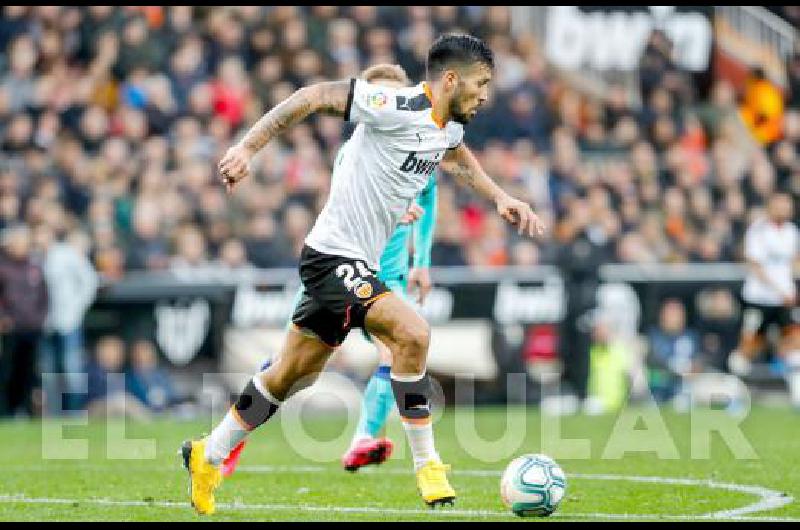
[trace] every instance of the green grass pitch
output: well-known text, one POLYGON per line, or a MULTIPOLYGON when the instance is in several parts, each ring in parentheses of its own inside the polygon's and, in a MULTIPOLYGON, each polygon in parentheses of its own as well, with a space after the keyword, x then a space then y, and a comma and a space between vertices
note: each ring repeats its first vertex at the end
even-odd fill
POLYGON ((568 475, 568 493, 552 520, 621 519, 668 520, 724 518, 800 520, 800 415, 786 408, 754 408, 741 424, 742 433, 755 452, 755 457, 738 458, 718 434, 711 435, 708 457, 692 452, 692 416, 663 409, 661 415, 670 438, 658 452, 633 442, 651 427, 645 420, 627 422, 638 434, 620 436, 609 446, 612 432, 623 424, 614 416, 561 418, 559 439, 587 439, 588 455, 566 442, 555 449, 545 447, 552 430, 535 408, 474 408, 474 422, 462 412, 447 411, 435 424, 437 447, 445 462, 454 466, 450 479, 458 495, 455 508, 428 509, 417 495, 409 454, 399 422, 393 417, 386 432, 396 443, 396 453, 387 463, 352 474, 342 471, 338 458, 346 446, 354 425, 343 416, 304 417, 294 423, 277 418, 251 436, 237 473, 225 481, 217 494, 218 512, 209 518, 195 515, 187 500, 187 475, 176 454, 182 440, 210 431, 212 422, 157 421, 148 425, 118 422, 63 427, 62 438, 87 440, 88 459, 43 458, 43 452, 55 457, 67 445, 48 442, 53 423, 23 422, 0 423, 0 437, 5 443, 0 455, 0 520, 119 521, 160 520, 176 521, 371 520, 519 520, 504 508, 499 497, 499 474, 514 455, 541 451, 555 457, 568 475), (634 443, 631 451, 619 453, 623 443, 634 443))

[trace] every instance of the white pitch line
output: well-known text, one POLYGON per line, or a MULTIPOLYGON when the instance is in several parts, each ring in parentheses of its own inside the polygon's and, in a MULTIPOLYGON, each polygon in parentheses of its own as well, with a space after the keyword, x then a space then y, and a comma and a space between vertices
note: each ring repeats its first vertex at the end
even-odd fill
MULTIPOLYGON (((759 486, 718 482, 711 480, 650 476, 619 475, 605 474, 589 474, 571 473, 568 477, 592 480, 609 480, 676 485, 698 486, 750 494, 759 497, 758 501, 735 509, 725 510, 704 514, 698 517, 717 519, 729 519, 757 512, 779 508, 793 502, 793 497, 784 493, 759 486)), ((282 472, 320 472, 327 469, 321 466, 240 466, 239 471, 257 473, 282 472)), ((453 470, 454 474, 459 475, 500 477, 502 472, 494 470, 453 470)), ((394 474, 411 474, 407 470, 395 469, 382 469, 379 473, 394 474)), ((377 468, 369 468, 359 472, 376 473, 377 468)))
POLYGON ((785 493, 759 486, 717 482, 713 480, 688 479, 664 477, 632 476, 622 475, 571 474, 572 477, 596 480, 616 480, 665 484, 702 486, 711 488, 750 494, 761 498, 756 502, 739 508, 714 512, 704 515, 711 518, 723 518, 736 517, 752 513, 779 508, 792 502, 794 498, 785 493))
MULTIPOLYGON (((676 485, 698 486, 744 493, 760 497, 758 501, 739 508, 695 515, 576 513, 558 513, 554 516, 596 519, 672 519, 681 520, 800 521, 789 517, 753 516, 747 518, 746 514, 779 508, 792 502, 794 497, 759 486, 724 483, 709 480, 652 476, 570 473, 571 478, 593 480, 611 480, 676 485)), ((218 506, 251 510, 290 509, 315 512, 368 513, 416 514, 440 514, 450 516, 491 517, 514 517, 511 513, 480 510, 463 510, 451 509, 440 511, 371 507, 321 507, 317 506, 248 504, 232 503, 218 506)), ((10 502, 54 504, 86 503, 106 505, 179 507, 186 503, 163 501, 118 501, 106 499, 64 499, 32 498, 16 495, 0 495, 0 502, 10 502)), ((329 467, 309 465, 286 466, 253 465, 238 467, 239 472, 260 473, 315 473, 327 471, 329 467)), ((502 472, 494 470, 453 470, 455 475, 490 477, 499 477, 502 472)), ((390 469, 366 468, 359 472, 365 474, 411 475, 409 471, 401 469, 390 469)))
MULTIPOLYGON (((290 510, 311 512, 364 513, 374 513, 404 515, 429 515, 450 517, 459 516, 516 518, 509 512, 498 512, 486 510, 462 510, 446 508, 437 510, 425 509, 406 509, 365 506, 344 507, 340 506, 318 506, 279 504, 262 504, 218 503, 219 508, 234 510, 290 510)), ((105 506, 177 508, 189 509, 189 502, 163 501, 140 501, 128 500, 94 499, 36 498, 18 495, 0 495, 0 503, 79 505, 86 504, 105 506)), ((569 518, 627 520, 631 519, 714 520, 719 518, 707 515, 697 515, 621 514, 593 513, 557 513, 552 516, 569 518)), ((730 521, 773 521, 800 522, 800 520, 787 517, 734 517, 724 518, 730 521)))
MULTIPOLYGON (((414 514, 460 516, 482 516, 486 517, 501 516, 507 516, 514 517, 513 514, 483 510, 466 510, 448 509, 439 511, 418 509, 407 509, 361 506, 346 507, 340 506, 317 506, 286 504, 247 504, 236 502, 232 503, 217 503, 218 507, 226 509, 255 510, 294 510, 314 512, 369 513, 414 514)), ((0 495, 0 503, 51 504, 92 504, 108 506, 129 506, 146 507, 150 506, 170 508, 176 507, 189 508, 189 502, 163 501, 144 501, 100 499, 33 498, 22 495, 0 495)))

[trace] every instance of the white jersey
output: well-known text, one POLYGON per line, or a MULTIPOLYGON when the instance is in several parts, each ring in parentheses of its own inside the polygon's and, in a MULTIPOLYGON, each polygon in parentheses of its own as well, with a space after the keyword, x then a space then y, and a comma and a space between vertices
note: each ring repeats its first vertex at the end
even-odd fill
POLYGON ((780 288, 779 292, 772 285, 764 283, 754 272, 748 272, 743 289, 743 298, 747 301, 756 304, 774 306, 782 305, 784 296, 793 294, 796 290, 793 278, 793 263, 798 254, 800 243, 800 233, 794 223, 786 222, 779 226, 769 220, 763 219, 753 223, 746 232, 744 253, 746 258, 762 265, 766 275, 780 288))
POLYGON ((448 149, 456 148, 463 141, 463 126, 457 123, 437 124, 433 117, 430 92, 424 82, 412 87, 395 89, 370 84, 362 80, 353 80, 345 119, 359 123, 346 147, 341 150, 334 166, 330 193, 327 201, 305 241, 308 246, 322 253, 364 260, 370 268, 378 271, 381 253, 401 218, 426 185, 448 149))

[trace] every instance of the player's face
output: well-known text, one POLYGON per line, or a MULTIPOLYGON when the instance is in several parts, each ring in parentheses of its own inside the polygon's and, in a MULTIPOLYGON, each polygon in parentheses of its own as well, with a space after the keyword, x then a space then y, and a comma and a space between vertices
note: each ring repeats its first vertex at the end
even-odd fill
POLYGON ((487 101, 489 92, 489 85, 492 79, 492 70, 486 65, 482 63, 476 63, 462 69, 457 73, 458 81, 451 99, 450 114, 455 121, 465 124, 475 117, 479 108, 487 101))

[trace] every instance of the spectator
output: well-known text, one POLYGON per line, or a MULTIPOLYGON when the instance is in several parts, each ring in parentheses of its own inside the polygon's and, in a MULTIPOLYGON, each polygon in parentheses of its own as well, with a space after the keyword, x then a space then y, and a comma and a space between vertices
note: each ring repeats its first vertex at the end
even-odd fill
POLYGON ((275 221, 271 216, 261 215, 252 219, 248 235, 244 240, 248 258, 252 263, 258 267, 276 267, 288 262, 288 252, 284 243, 276 233, 275 221))
POLYGON ((649 348, 648 364, 650 369, 650 390, 657 401, 669 401, 679 393, 683 378, 702 370, 701 353, 698 334, 694 329, 687 328, 685 308, 682 302, 676 299, 668 299, 661 306, 659 323, 648 332, 649 348))
POLYGON ((129 248, 127 268, 134 269, 140 269, 157 270, 166 268, 169 257, 168 245, 166 239, 162 237, 160 230, 160 213, 154 202, 141 200, 137 202, 134 212, 133 221, 134 233, 129 248))
POLYGON ((223 243, 220 250, 217 265, 228 270, 250 270, 254 267, 247 259, 247 252, 244 244, 240 239, 234 238, 230 238, 223 243))
POLYGON ((94 359, 87 365, 88 385, 86 407, 90 417, 103 418, 122 416, 142 421, 149 420, 150 414, 145 405, 136 397, 126 391, 124 374, 125 358, 125 344, 118 336, 108 335, 100 338, 96 343, 94 359))
POLYGON ((726 371, 728 354, 736 349, 739 336, 739 308, 730 289, 718 288, 710 291, 701 293, 697 305, 699 313, 698 326, 703 354, 707 359, 709 367, 719 371, 726 371))
POLYGON ((140 339, 135 341, 131 349, 131 364, 128 374, 128 387, 132 395, 154 412, 161 412, 166 410, 178 400, 170 377, 166 370, 158 365, 158 357, 152 342, 146 339, 140 339))
POLYGON ((38 383, 36 368, 39 344, 48 308, 48 298, 47 287, 41 267, 34 262, 31 256, 31 232, 25 225, 15 225, 4 230, 2 237, 3 255, 0 259, 0 332, 2 336, 2 349, 0 355, 0 383, 2 390, 0 394, 0 415, 14 415, 21 411, 31 416, 34 412, 33 390, 38 383))
POLYGON ((629 377, 632 355, 622 341, 615 340, 608 323, 600 317, 595 319, 592 331, 592 343, 590 347, 590 356, 589 379, 587 387, 587 410, 591 413, 612 413, 618 411, 627 401, 630 386, 629 377))
POLYGON ((38 57, 37 48, 31 36, 19 32, 7 49, 9 64, 8 72, 1 78, 0 85, 9 99, 7 105, 9 111, 16 112, 24 110, 33 103, 36 82, 34 70, 38 57))
POLYGON ((172 258, 170 268, 173 272, 202 268, 208 265, 206 253, 206 242, 203 234, 195 225, 188 225, 181 228, 178 232, 176 246, 177 244, 177 255, 172 258))
MULTIPOLYGON (((747 144, 747 132, 736 107, 734 86, 723 79, 713 79, 709 96, 698 97, 675 59, 675 47, 664 31, 653 31, 642 54, 639 92, 614 81, 598 96, 549 66, 546 57, 529 34, 510 32, 511 10, 506 6, 437 7, 319 6, 306 10, 293 6, 254 6, 202 9, 189 6, 121 8, 111 6, 30 8, 6 6, 0 18, 0 141, 5 166, 0 177, 0 226, 22 221, 33 227, 51 203, 60 203, 74 224, 84 224, 91 235, 91 258, 102 277, 118 280, 131 270, 165 270, 180 251, 170 238, 177 226, 192 224, 203 237, 205 262, 220 260, 224 240, 241 239, 249 262, 264 268, 292 266, 304 231, 325 202, 334 155, 351 130, 332 117, 310 120, 269 146, 253 167, 253 179, 227 199, 214 174, 214 161, 260 114, 305 83, 350 75, 377 61, 399 62, 416 82, 424 76, 424 56, 433 37, 443 31, 467 31, 486 37, 495 50, 497 67, 491 100, 466 130, 467 142, 503 186, 528 199, 552 227, 556 218, 575 223, 575 197, 594 197, 589 231, 607 251, 601 261, 668 262, 740 260, 740 239, 754 210, 776 189, 800 194, 800 170, 795 152, 800 146, 800 113, 797 109, 797 58, 789 60, 789 94, 784 112, 769 81, 753 80, 742 114, 775 125, 782 114, 781 134, 768 153, 747 144), (44 201, 37 188, 48 190, 44 201)), ((555 264, 565 242, 549 235, 535 242, 537 256, 506 226, 496 224, 486 204, 474 201, 442 171, 439 227, 433 250, 433 264, 475 266, 529 263, 555 264)))
POLYGON ((563 276, 566 288, 566 311, 559 330, 559 351, 565 367, 564 377, 580 401, 586 399, 589 371, 591 331, 586 324, 588 316, 595 306, 597 290, 599 283, 599 267, 601 262, 606 259, 606 250, 589 229, 588 204, 583 200, 574 200, 572 207, 573 216, 562 220, 556 229, 561 246, 557 262, 563 276))
POLYGON ((163 63, 164 56, 167 51, 159 42, 148 26, 147 19, 140 15, 135 15, 128 20, 122 29, 120 52, 115 69, 119 78, 125 78, 137 68, 144 68, 150 71, 161 71, 163 63))
POLYGON ((764 146, 768 146, 781 138, 784 115, 784 104, 783 95, 778 87, 768 79, 763 69, 755 68, 750 73, 740 110, 741 117, 755 139, 764 146))
MULTIPOLYGON (((80 376, 86 363, 84 349, 83 324, 84 316, 94 300, 98 284, 97 274, 86 256, 87 249, 81 247, 82 234, 74 233, 68 236, 62 230, 58 239, 49 243, 44 260, 44 273, 49 297, 49 305, 41 354, 41 370, 43 374, 51 374, 44 382, 45 403, 49 415, 77 409, 77 395, 81 390, 80 376)), ((53 239, 52 229, 47 226, 47 239, 53 239)))

